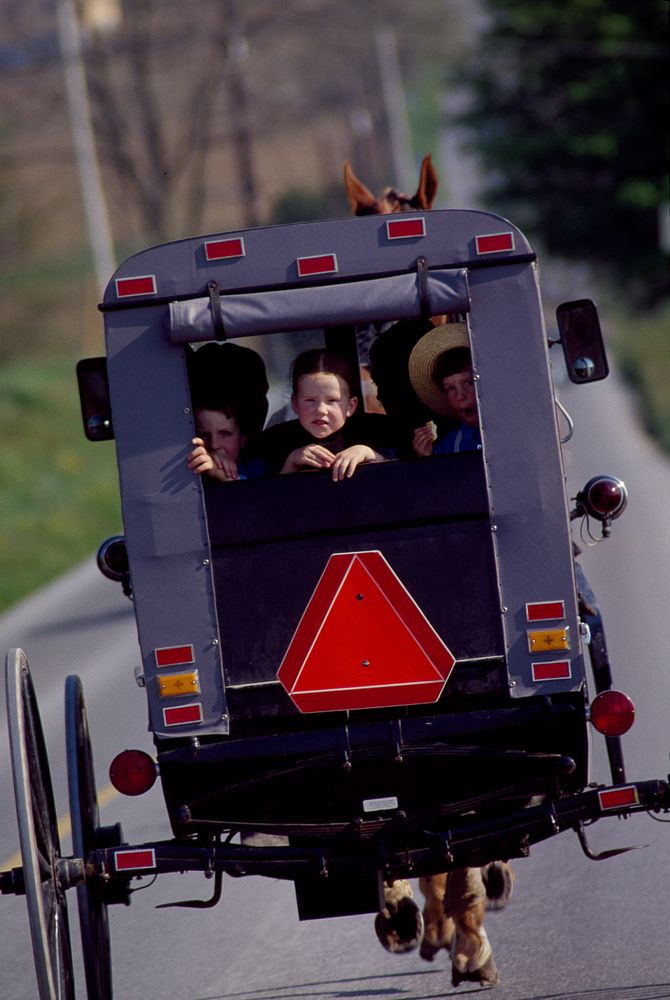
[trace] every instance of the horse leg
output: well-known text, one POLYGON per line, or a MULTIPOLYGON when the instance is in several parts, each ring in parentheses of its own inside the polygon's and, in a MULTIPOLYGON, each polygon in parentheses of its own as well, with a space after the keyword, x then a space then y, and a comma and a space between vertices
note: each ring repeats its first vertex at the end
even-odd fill
POLYGON ((386 950, 395 953, 402 953, 416 949, 422 940, 424 927, 422 914, 414 900, 411 886, 407 880, 397 880, 390 886, 385 886, 384 894, 385 904, 384 909, 378 913, 375 919, 375 930, 378 938, 386 950))
POLYGON ((491 946, 483 924, 486 902, 486 892, 480 868, 466 868, 449 873, 445 897, 445 914, 453 919, 455 927, 451 950, 452 968, 452 985, 457 986, 462 982, 477 982, 483 985, 496 985, 499 980, 491 946))
POLYGON ((454 924, 452 919, 445 914, 444 903, 448 875, 444 874, 438 874, 420 878, 419 886, 424 898, 423 916, 424 922, 424 935, 421 943, 420 954, 425 961, 433 961, 436 954, 441 948, 450 949, 454 931, 454 924))

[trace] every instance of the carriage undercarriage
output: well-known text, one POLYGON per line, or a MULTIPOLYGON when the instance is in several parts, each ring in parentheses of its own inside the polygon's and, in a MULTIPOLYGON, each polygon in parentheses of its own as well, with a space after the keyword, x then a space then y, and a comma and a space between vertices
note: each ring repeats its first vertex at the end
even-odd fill
MULTIPOLYGON (((585 827, 604 816, 627 816, 638 811, 670 811, 670 787, 666 781, 641 781, 560 792, 576 768, 567 756, 463 745, 456 749, 433 740, 432 745, 415 743, 417 728, 435 726, 435 717, 385 727, 391 735, 386 748, 343 747, 340 733, 338 748, 291 769, 302 779, 315 767, 321 779, 329 766, 355 782, 358 768, 392 768, 396 774, 417 758, 423 763, 448 760, 455 769, 478 760, 494 777, 491 787, 457 801, 434 801, 430 807, 407 813, 385 800, 372 805, 369 814, 310 822, 302 809, 265 822, 250 815, 242 819, 217 817, 210 807, 206 817, 184 803, 170 811, 177 834, 173 840, 126 844, 120 824, 100 825, 87 716, 79 677, 68 676, 65 691, 67 763, 73 848, 73 857, 62 856, 49 768, 36 698, 25 653, 13 649, 7 658, 6 685, 12 762, 23 866, 0 873, 0 893, 26 896, 40 998, 67 998, 75 995, 66 893, 76 887, 88 997, 112 998, 112 978, 108 906, 132 901, 132 879, 167 873, 202 872, 213 883, 210 898, 176 902, 176 906, 212 907, 221 899, 223 874, 233 877, 258 875, 294 881, 301 919, 377 911, 383 906, 383 886, 396 880, 485 865, 497 859, 527 856, 531 846, 568 829, 575 830, 589 858, 607 858, 627 848, 594 854, 587 845, 585 827), (523 763, 527 773, 523 779, 500 785, 499 774, 523 763), (248 846, 248 833, 271 835, 271 846, 248 846)), ((211 760, 221 753, 215 744, 168 751, 166 758, 211 760)), ((167 803, 180 797, 172 787, 167 803)))

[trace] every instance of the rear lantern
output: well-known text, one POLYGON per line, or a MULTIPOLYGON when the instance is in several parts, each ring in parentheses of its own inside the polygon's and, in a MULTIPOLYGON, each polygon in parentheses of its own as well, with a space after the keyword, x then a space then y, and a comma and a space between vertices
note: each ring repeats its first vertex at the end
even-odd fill
POLYGON ((114 788, 122 794, 129 796, 138 796, 149 790, 156 781, 157 771, 155 762, 149 754, 141 750, 131 749, 119 753, 111 763, 109 771, 110 780, 114 788))
POLYGON ((106 578, 121 583, 124 594, 132 599, 132 590, 126 545, 124 536, 118 535, 110 538, 100 545, 97 555, 97 566, 106 578))
POLYGON ((577 498, 584 506, 590 515, 601 520, 608 519, 614 519, 621 514, 627 505, 628 493, 624 482, 614 476, 604 475, 595 477, 588 482, 577 498))
POLYGON ((612 475, 600 475, 589 480, 585 486, 576 496, 576 505, 571 514, 572 518, 585 516, 594 518, 601 523, 603 537, 610 536, 612 521, 619 517, 626 508, 628 500, 628 491, 624 481, 612 475))
POLYGON ((591 722, 596 730, 606 736, 620 736, 627 732, 633 724, 635 717, 635 708, 630 698, 622 692, 614 690, 610 690, 599 693, 591 705, 591 722))
POLYGON ((97 565, 104 576, 115 581, 122 581, 129 571, 128 559, 124 536, 118 535, 109 538, 100 545, 97 554, 97 565))

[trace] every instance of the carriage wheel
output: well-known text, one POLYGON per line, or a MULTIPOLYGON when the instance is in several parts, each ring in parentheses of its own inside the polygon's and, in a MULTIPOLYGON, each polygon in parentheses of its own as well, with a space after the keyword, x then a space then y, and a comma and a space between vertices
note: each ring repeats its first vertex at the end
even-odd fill
POLYGON ((69 1000, 74 997, 74 981, 65 890, 61 877, 59 837, 51 779, 40 717, 27 660, 22 650, 14 649, 9 652, 6 662, 6 697, 10 747, 24 880, 32 945, 40 1000, 69 1000))
MULTIPOLYGON (((71 675, 66 680, 65 698, 67 765, 73 848, 75 856, 85 859, 100 843, 100 823, 88 722, 81 681, 77 676, 71 675)), ((102 882, 89 877, 85 882, 77 886, 77 894, 83 956, 88 997, 92 1000, 111 1000, 113 994, 111 955, 107 903, 102 882)))

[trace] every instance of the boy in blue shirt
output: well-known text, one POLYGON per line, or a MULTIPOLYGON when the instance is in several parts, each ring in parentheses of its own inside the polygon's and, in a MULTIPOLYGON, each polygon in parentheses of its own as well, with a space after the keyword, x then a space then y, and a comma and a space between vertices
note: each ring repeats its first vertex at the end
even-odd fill
POLYGON ((467 327, 460 323, 448 323, 434 328, 418 341, 411 353, 409 360, 410 380, 421 401, 436 415, 458 423, 455 427, 438 437, 435 424, 432 420, 415 430, 412 443, 415 454, 420 457, 481 449, 477 403, 467 327))

